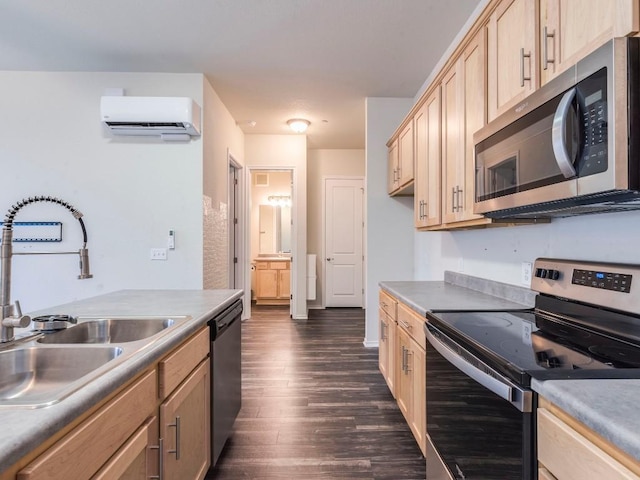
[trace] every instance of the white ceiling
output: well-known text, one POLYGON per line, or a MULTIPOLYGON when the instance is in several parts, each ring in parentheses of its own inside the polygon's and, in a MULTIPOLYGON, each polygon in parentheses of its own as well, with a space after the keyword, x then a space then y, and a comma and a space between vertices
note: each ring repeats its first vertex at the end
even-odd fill
POLYGON ((365 97, 413 97, 481 0, 32 0, 26 1, 0 0, 0 70, 55 71, 99 71, 204 73, 244 133, 288 134, 286 119, 302 116, 311 121, 308 138, 310 148, 364 148, 365 97))

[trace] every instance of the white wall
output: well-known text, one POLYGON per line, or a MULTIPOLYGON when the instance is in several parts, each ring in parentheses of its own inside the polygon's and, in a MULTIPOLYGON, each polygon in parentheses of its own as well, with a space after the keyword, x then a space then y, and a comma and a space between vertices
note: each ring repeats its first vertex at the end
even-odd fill
POLYGON ((367 98, 366 103, 366 235, 365 255, 366 261, 366 300, 365 345, 376 346, 378 341, 378 293, 380 281, 404 280, 413 279, 414 272, 413 197, 392 198, 387 195, 387 150, 386 143, 413 105, 413 99, 391 98, 367 98))
POLYGON ((310 307, 322 307, 324 299, 323 271, 324 263, 322 256, 323 242, 323 219, 322 215, 323 181, 325 177, 337 177, 344 176, 365 177, 365 151, 361 149, 319 149, 308 151, 308 176, 307 180, 308 196, 308 206, 307 210, 308 222, 308 252, 316 255, 316 268, 317 274, 316 285, 317 299, 308 303, 310 307))
POLYGON ((553 220, 551 224, 546 224, 450 232, 415 232, 416 279, 442 279, 444 270, 461 271, 467 274, 521 286, 521 262, 532 262, 538 257, 547 257, 640 264, 640 250, 637 243, 640 238, 640 212, 621 213, 599 214, 553 220))
MULTIPOLYGON (((232 154, 235 160, 241 164, 244 160, 244 135, 208 81, 204 78, 203 141, 203 190, 204 196, 203 235, 203 287, 209 289, 229 287, 229 215, 229 166, 228 153, 232 154)), ((237 228, 239 237, 243 238, 243 229, 237 228)), ((245 172, 241 170, 240 174, 241 178, 245 172)), ((242 210, 242 202, 238 207, 242 210)))
MULTIPOLYGON (((0 72, 0 173, 4 184, 0 192, 0 208, 4 211, 23 197, 38 195, 53 195, 67 201, 83 213, 89 239, 90 261, 94 279, 78 281, 78 256, 15 256, 13 262, 12 299, 20 299, 25 312, 41 309, 82 298, 125 288, 202 288, 202 174, 203 140, 198 138, 187 143, 163 143, 155 139, 111 137, 101 126, 99 114, 100 97, 106 88, 123 87, 129 95, 188 96, 203 105, 203 75, 197 74, 0 72), (168 261, 149 261, 149 248, 166 246, 169 228, 176 230, 176 249, 168 252, 168 261)), ((13 250, 77 250, 81 245, 81 236, 77 221, 62 207, 41 203, 26 207, 17 214, 16 221, 39 220, 63 221, 64 239, 62 244, 17 244, 13 250)))
MULTIPOLYGON (((293 291, 292 315, 294 319, 307 319, 306 290, 307 220, 307 188, 306 184, 307 174, 307 143, 305 135, 245 135, 245 168, 250 169, 256 168, 265 169, 291 169, 293 173, 293 202, 292 213, 294 225, 294 240, 292 244, 294 256, 292 264, 293 291)), ((249 262, 247 262, 247 278, 249 278, 249 262)))

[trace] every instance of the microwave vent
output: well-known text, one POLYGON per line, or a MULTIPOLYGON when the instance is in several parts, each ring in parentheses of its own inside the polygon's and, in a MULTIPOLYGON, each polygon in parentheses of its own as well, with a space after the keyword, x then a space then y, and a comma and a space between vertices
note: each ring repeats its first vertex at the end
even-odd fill
POLYGON ((559 218, 589 214, 621 212, 625 211, 640 210, 640 192, 627 190, 623 191, 606 192, 568 199, 541 203, 491 212, 483 214, 488 218, 501 219, 513 218, 518 219, 559 218))

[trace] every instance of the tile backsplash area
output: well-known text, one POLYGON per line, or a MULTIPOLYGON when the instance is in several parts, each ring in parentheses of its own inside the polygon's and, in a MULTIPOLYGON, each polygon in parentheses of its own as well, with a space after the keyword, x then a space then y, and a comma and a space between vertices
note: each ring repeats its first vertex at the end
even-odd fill
POLYGON ((229 277, 228 266, 228 205, 220 201, 218 208, 214 208, 211 198, 203 195, 203 289, 211 289, 228 288, 229 277))

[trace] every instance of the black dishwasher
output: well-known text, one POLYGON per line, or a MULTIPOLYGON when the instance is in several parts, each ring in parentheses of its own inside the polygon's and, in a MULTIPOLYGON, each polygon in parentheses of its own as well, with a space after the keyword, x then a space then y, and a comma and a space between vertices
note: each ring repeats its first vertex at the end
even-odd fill
POLYGON ((209 321, 211 346, 211 466, 215 465, 227 440, 230 435, 241 406, 241 314, 243 310, 242 300, 239 299, 209 321))

